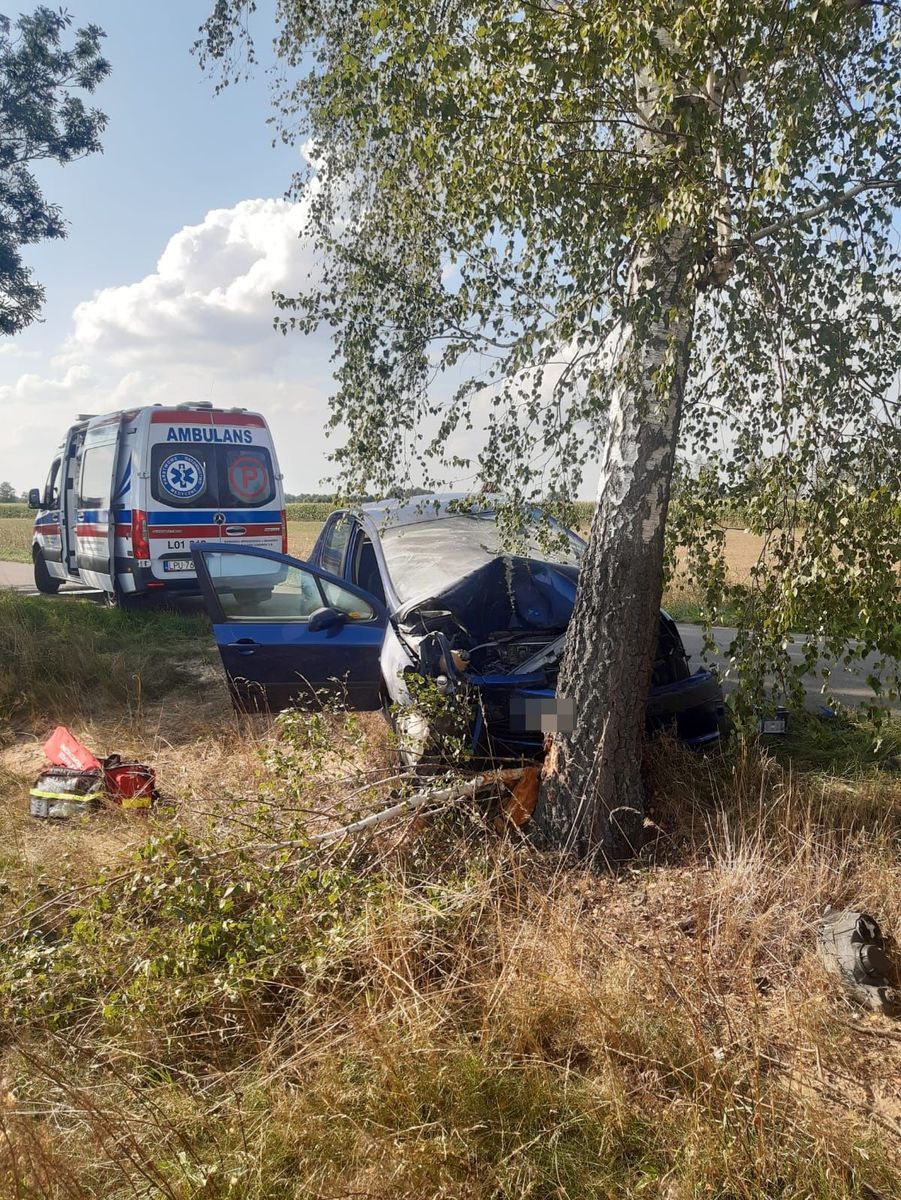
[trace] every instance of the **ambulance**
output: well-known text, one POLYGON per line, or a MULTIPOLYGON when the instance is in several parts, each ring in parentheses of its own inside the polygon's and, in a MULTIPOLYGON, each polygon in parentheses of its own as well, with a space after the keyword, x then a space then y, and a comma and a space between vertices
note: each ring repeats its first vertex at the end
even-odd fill
POLYGON ((104 592, 110 605, 128 605, 157 593, 197 593, 199 589, 189 545, 195 541, 251 546, 287 552, 287 537, 283 487, 270 432, 263 416, 243 409, 219 409, 205 402, 166 407, 158 405, 96 416, 80 417, 67 433, 52 462, 45 486, 29 492, 29 505, 36 510, 32 551, 36 588, 43 593, 55 593, 63 583, 76 583, 104 592))

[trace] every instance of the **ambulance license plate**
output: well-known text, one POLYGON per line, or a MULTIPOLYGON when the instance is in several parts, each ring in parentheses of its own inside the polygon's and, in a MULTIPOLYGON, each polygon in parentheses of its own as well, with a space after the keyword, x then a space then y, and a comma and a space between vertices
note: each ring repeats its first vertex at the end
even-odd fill
POLYGON ((192 559, 168 559, 163 562, 164 570, 168 572, 181 572, 194 570, 194 564, 192 559))

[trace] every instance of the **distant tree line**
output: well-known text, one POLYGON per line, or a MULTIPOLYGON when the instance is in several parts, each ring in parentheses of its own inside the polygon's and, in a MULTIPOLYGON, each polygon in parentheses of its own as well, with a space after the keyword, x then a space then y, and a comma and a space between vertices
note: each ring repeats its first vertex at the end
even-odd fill
MULTIPOLYGON (((338 497, 333 493, 293 493, 285 492, 285 503, 308 503, 327 504, 337 507, 339 503, 338 497)), ((361 497, 357 497, 355 503, 371 503, 383 498, 382 497, 370 494, 366 494, 361 497)), ((432 494, 428 489, 414 488, 406 492, 410 496, 419 496, 432 494)))

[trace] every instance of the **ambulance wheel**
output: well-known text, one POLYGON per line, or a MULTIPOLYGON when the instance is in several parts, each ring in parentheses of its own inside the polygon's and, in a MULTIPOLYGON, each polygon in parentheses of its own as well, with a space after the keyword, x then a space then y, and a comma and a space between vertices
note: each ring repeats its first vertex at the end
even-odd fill
POLYGON ((123 593, 117 585, 113 591, 104 593, 105 602, 107 607, 117 609, 132 609, 138 606, 140 602, 139 597, 131 594, 123 593))
POLYGON ((58 592, 62 581, 50 575, 42 552, 37 548, 33 554, 34 575, 35 585, 39 593, 51 595, 58 592))

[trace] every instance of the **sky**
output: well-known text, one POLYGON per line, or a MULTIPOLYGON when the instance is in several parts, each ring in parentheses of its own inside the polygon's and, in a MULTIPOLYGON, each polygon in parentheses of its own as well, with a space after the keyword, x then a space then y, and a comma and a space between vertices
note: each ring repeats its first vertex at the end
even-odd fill
MULTIPOLYGON (((76 25, 96 23, 106 32, 105 54, 114 68, 94 97, 109 118, 102 154, 62 167, 48 163, 38 174, 47 198, 60 205, 70 226, 67 239, 27 249, 25 257, 48 292, 41 322, 14 338, 0 340, 0 477, 21 490, 42 484, 55 448, 75 416, 143 404, 206 401, 261 410, 270 422, 288 492, 318 491, 328 471, 324 425, 331 384, 330 347, 326 334, 283 338, 272 329, 272 290, 295 290, 311 266, 308 248, 297 238, 303 214, 283 197, 302 155, 298 147, 272 146, 271 103, 264 61, 252 80, 218 94, 189 51, 212 4, 204 0, 66 0, 76 25)), ((273 0, 262 0, 259 31, 268 30, 273 0)))

